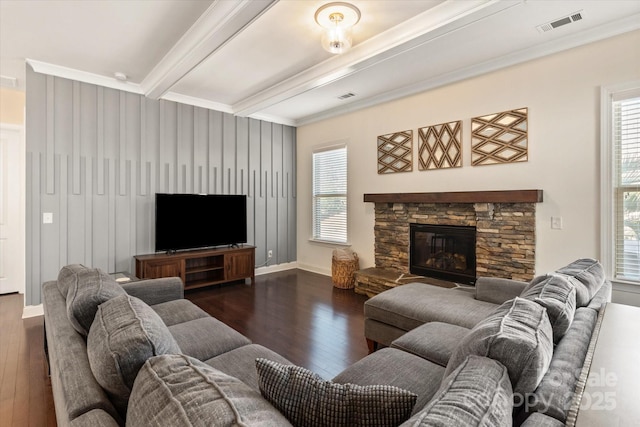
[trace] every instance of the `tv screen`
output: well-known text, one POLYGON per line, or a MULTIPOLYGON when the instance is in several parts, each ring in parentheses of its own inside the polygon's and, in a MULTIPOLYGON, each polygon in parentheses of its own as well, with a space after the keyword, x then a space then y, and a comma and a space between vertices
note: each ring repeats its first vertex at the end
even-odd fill
POLYGON ((156 233, 155 248, 156 252, 181 250, 247 243, 246 195, 211 195, 189 194, 170 194, 156 193, 155 217, 156 233))

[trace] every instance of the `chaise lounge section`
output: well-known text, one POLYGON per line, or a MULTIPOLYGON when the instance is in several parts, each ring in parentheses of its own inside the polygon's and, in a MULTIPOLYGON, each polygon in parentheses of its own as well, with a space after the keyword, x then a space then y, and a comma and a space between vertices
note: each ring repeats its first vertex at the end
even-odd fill
MULTIPOLYGON (((547 368, 534 389, 515 396, 514 423, 519 424, 532 414, 538 414, 532 420, 573 424, 580 401, 576 391, 586 375, 583 368, 593 350, 592 342, 597 338, 598 319, 606 302, 611 302, 611 283, 605 280, 601 263, 592 259, 580 259, 552 273, 536 277, 529 283, 505 279, 479 278, 475 289, 461 288, 446 289, 422 283, 414 283, 391 289, 365 301, 365 335, 370 348, 387 347, 372 354, 384 352, 391 361, 398 352, 408 353, 445 367, 453 363, 452 359, 466 340, 485 326, 487 321, 507 303, 523 299, 530 300, 543 308, 551 320, 552 332, 552 355, 547 368)), ((506 360, 486 354, 508 365, 509 354, 506 360)), ((374 376, 370 381, 378 381, 374 376)))

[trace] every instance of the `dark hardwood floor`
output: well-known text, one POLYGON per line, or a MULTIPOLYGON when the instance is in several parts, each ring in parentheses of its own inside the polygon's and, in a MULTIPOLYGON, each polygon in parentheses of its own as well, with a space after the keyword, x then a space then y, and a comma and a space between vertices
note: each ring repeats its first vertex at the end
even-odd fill
MULTIPOLYGON (((351 291, 334 288, 329 277, 300 270, 289 270, 256 277, 255 285, 240 283, 188 291, 185 296, 210 314, 234 328, 252 340, 281 354, 294 363, 312 370, 328 380, 367 354, 363 322, 363 304, 366 298, 351 291)), ((55 413, 43 348, 43 317, 22 319, 23 295, 13 294, 0 296, 0 426, 56 426, 55 413)))
POLYGON ((55 426, 56 422, 51 389, 44 353, 43 316, 22 320, 23 300, 23 295, 18 294, 0 295, 0 426, 55 426))
POLYGON ((256 343, 271 349, 297 364, 313 371, 328 380, 368 353, 364 333, 363 303, 367 298, 348 290, 334 288, 329 277, 300 270, 289 270, 256 277, 256 285, 234 284, 186 292, 185 296, 211 315, 232 327, 256 343))

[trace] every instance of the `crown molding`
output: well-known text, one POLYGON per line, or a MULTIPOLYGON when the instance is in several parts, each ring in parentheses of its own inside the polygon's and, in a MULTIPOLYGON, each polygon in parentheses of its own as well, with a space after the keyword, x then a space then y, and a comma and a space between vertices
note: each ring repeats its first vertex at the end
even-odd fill
POLYGON ((640 29, 640 14, 636 14, 617 21, 613 22, 588 30, 545 43, 488 61, 464 68, 378 95, 364 99, 295 120, 295 126, 303 126, 334 117, 423 92, 499 70, 504 68, 557 53, 591 43, 640 29))
POLYGON ((243 0, 241 1, 214 1, 211 5, 199 18, 143 80, 141 84, 147 97, 158 100, 178 82, 199 64, 215 51, 232 39, 248 25, 260 16, 278 0, 243 0))
POLYGON ((296 121, 292 119, 284 117, 266 114, 255 113, 246 117, 258 120, 289 126, 296 127, 296 121))
POLYGON ((233 110, 229 105, 212 101, 205 99, 181 94, 174 92, 166 92, 160 99, 203 108, 233 114, 233 110))
POLYGON ((74 69, 44 62, 31 59, 26 59, 26 63, 31 66, 34 71, 38 73, 45 74, 96 85, 124 91, 137 94, 144 94, 140 85, 135 83, 121 81, 114 78, 74 69))
MULTIPOLYGON (((160 98, 160 99, 212 110, 218 111, 235 115, 231 105, 216 102, 201 98, 181 94, 173 92, 168 92, 160 98)), ((272 115, 262 114, 257 113, 247 117, 254 119, 289 126, 295 126, 295 121, 289 118, 272 115)))

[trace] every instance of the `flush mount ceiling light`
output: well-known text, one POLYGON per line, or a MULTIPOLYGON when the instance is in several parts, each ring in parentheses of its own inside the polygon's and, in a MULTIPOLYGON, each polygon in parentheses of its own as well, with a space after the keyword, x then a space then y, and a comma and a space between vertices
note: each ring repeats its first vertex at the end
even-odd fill
POLYGON ((322 6, 315 12, 315 21, 325 30, 322 39, 322 45, 324 49, 332 53, 337 54, 343 53, 351 47, 352 43, 352 38, 351 29, 360 19, 360 11, 357 7, 345 2, 332 2, 322 6))

